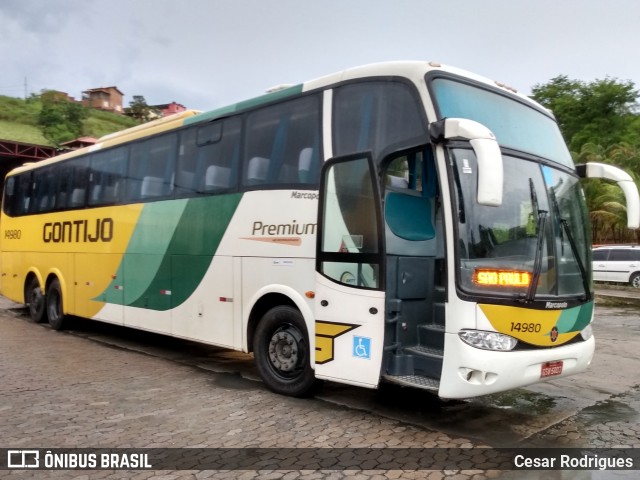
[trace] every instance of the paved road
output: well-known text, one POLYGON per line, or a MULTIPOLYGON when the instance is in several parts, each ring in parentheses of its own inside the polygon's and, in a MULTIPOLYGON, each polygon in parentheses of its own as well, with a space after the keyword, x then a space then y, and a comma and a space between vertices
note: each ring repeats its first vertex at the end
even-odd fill
MULTIPOLYGON (((47 327, 31 323, 14 310, 12 315, 0 314, 0 400, 0 437, 7 448, 90 447, 94 448, 127 447, 148 448, 171 447, 351 448, 360 447, 382 448, 387 447, 471 447, 478 444, 459 436, 453 436, 365 412, 341 407, 314 399, 296 399, 271 394, 259 383, 223 373, 219 374, 179 363, 175 358, 162 358, 87 340, 77 335, 52 331, 47 327)), ((266 478, 340 478, 358 473, 329 471, 261 472, 129 472, 108 470, 93 472, 0 471, 0 478, 126 478, 266 478)), ((361 478, 425 478, 425 472, 363 472, 361 478)), ((228 361, 235 363, 234 354, 228 353, 228 361)), ((468 473, 458 478, 474 478, 468 473)), ((218 352, 222 360, 225 354, 218 352)))
MULTIPOLYGON (((444 402, 425 392, 387 387, 377 392, 328 383, 315 398, 301 400, 278 396, 266 391, 257 379, 250 357, 243 354, 92 322, 81 324, 68 333, 54 332, 46 326, 29 323, 22 310, 0 303, 0 396, 0 437, 4 446, 12 448, 57 447, 181 447, 342 448, 528 446, 619 446, 640 448, 640 379, 640 325, 636 309, 598 306, 595 327, 598 343, 596 358, 588 373, 469 402, 444 402)), ((387 470, 342 472, 317 470, 267 471, 93 472, 0 472, 0 478, 183 478, 444 478, 484 478, 497 476, 500 472, 458 471, 440 472, 387 470)))

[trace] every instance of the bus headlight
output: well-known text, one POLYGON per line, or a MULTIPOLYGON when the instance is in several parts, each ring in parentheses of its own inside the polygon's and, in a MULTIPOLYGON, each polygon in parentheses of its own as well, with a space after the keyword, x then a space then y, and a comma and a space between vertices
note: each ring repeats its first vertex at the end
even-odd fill
POLYGON ((580 333, 582 339, 586 341, 590 339, 593 335, 593 330, 591 324, 588 325, 588 326, 583 329, 580 333))
POLYGON ((511 351, 517 344, 517 340, 513 337, 495 332, 476 330, 461 330, 459 333, 459 337, 466 343, 474 347, 483 349, 499 351, 511 351))

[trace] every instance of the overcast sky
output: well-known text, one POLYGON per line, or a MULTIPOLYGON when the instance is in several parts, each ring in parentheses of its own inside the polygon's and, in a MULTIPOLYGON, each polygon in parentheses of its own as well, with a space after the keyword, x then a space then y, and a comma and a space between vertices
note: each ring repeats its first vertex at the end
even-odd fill
POLYGON ((632 81, 640 88, 640 0, 629 0, 199 0, 0 0, 0 95, 24 97, 26 80, 29 95, 45 89, 62 90, 77 98, 88 88, 116 85, 125 95, 124 105, 128 107, 133 95, 143 95, 150 105, 175 101, 191 108, 207 110, 262 94, 266 89, 277 84, 301 82, 353 66, 389 60, 433 60, 463 68, 506 83, 528 94, 532 86, 562 74, 585 81, 608 77, 632 81))

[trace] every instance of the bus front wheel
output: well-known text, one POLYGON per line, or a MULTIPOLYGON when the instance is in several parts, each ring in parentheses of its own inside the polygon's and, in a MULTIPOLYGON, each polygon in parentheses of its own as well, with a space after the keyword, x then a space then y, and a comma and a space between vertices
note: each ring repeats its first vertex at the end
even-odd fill
POLYGON ((46 321, 46 312, 45 297, 39 282, 36 277, 32 277, 28 283, 25 292, 25 302, 28 306, 31 320, 37 323, 40 323, 46 321))
POLYGON ((63 300, 61 287, 58 279, 54 279, 48 287, 46 293, 46 310, 48 318, 48 321, 52 329, 57 330, 63 329, 65 325, 65 317, 63 307, 63 300))
POLYGON ((310 351, 307 333, 303 317, 297 309, 289 306, 278 306, 270 310, 262 317, 255 332, 253 346, 257 369, 266 386, 273 392, 286 395, 299 397, 308 394, 311 390, 315 382, 314 373, 310 365, 310 351))

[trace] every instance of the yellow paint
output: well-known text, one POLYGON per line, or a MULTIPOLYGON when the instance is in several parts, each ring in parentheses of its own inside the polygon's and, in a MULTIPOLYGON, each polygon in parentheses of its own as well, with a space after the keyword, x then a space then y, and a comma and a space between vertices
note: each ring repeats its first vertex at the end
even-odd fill
POLYGON ((316 321, 316 333, 315 337, 316 351, 316 355, 315 359, 316 363, 321 364, 334 360, 334 342, 335 338, 345 333, 358 327, 358 325, 353 325, 316 321))
POLYGON ((552 341, 551 331, 556 325, 563 310, 537 310, 508 306, 481 304, 480 308, 496 331, 511 336, 529 344, 539 346, 558 346, 574 338, 577 332, 559 333, 556 340, 552 341), (519 325, 520 331, 514 329, 519 325))
POLYGON ((54 273, 60 280, 63 293, 65 312, 92 318, 105 303, 92 300, 109 285, 117 271, 143 208, 142 204, 89 209, 84 209, 38 215, 30 215, 12 218, 3 214, 1 222, 2 248, 2 293, 12 300, 23 302, 24 286, 28 273, 33 272, 43 282, 54 273), (109 241, 88 241, 89 237, 95 234, 95 225, 105 219, 112 219, 112 234, 109 241), (64 241, 53 242, 51 238, 51 225, 66 222, 64 241), (20 231, 19 238, 6 239, 5 231, 20 231), (85 239, 85 219, 88 231, 85 239))

